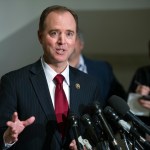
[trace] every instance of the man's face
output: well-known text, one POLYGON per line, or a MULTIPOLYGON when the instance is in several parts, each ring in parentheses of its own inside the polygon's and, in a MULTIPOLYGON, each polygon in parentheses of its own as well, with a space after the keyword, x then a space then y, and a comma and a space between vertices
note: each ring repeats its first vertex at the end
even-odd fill
POLYGON ((39 32, 39 39, 41 44, 42 44, 44 52, 44 57, 45 61, 49 64, 61 63, 65 63, 67 62, 70 55, 74 49, 75 45, 76 35, 76 23, 73 17, 70 13, 71 12, 51 12, 47 17, 45 21, 44 26, 45 27, 43 32, 39 32))

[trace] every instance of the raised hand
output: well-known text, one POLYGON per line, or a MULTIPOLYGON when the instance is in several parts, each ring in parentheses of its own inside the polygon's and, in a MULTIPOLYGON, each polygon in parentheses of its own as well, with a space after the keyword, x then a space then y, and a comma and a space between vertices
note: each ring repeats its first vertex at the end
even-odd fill
POLYGON ((18 117, 18 113, 16 112, 14 112, 12 116, 12 120, 7 122, 8 123, 6 123, 8 127, 4 134, 4 139, 5 143, 10 144, 11 144, 17 141, 18 139, 19 134, 24 130, 26 126, 30 125, 35 121, 35 117, 33 116, 24 121, 20 121, 18 117))

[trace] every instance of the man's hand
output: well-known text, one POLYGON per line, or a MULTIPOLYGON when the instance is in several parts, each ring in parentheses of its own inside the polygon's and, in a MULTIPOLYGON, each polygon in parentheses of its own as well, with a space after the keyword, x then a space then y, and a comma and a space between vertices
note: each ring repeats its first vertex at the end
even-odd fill
POLYGON ((69 149, 72 150, 77 150, 77 148, 76 141, 74 140, 72 140, 69 146, 69 149))
POLYGON ((4 139, 5 143, 10 144, 11 144, 17 141, 18 139, 19 134, 24 130, 26 126, 30 125, 35 121, 35 117, 33 116, 24 121, 20 121, 18 117, 18 113, 16 112, 14 112, 12 116, 12 120, 7 122, 8 123, 6 123, 8 127, 4 134, 4 139))
MULTIPOLYGON (((74 140, 72 140, 69 146, 69 149, 72 150, 79 150, 77 148, 76 141, 74 140)), ((86 150, 85 146, 83 149, 84 150, 86 150)))

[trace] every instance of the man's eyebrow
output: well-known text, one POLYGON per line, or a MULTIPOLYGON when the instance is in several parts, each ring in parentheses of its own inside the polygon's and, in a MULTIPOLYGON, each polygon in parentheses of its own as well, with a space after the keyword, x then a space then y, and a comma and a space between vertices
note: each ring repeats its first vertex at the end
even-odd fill
POLYGON ((50 29, 49 32, 54 31, 60 31, 57 29, 50 29))
MULTIPOLYGON (((54 31, 59 32, 59 31, 62 32, 58 29, 51 29, 50 28, 49 33, 54 31)), ((74 34, 76 32, 70 29, 67 30, 64 32, 70 32, 74 34)))
POLYGON ((70 32, 75 33, 75 31, 68 29, 67 32, 70 32))

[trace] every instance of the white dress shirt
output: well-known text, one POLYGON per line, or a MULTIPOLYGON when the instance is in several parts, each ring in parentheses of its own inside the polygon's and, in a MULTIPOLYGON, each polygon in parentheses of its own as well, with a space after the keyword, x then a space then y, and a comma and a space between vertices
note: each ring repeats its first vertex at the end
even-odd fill
MULTIPOLYGON (((55 102, 54 104, 55 100, 54 102, 55 98, 54 100, 55 90, 56 86, 54 80, 53 80, 54 78, 58 73, 53 70, 44 60, 42 56, 41 59, 42 67, 43 67, 46 78, 48 84, 49 92, 50 90, 50 94, 52 101, 54 109, 55 107, 55 102)), ((69 79, 69 64, 68 64, 64 71, 61 73, 64 77, 65 78, 63 82, 63 88, 67 98, 68 102, 69 105, 70 103, 70 97, 69 93, 70 95, 69 88, 70 84, 69 79)))

